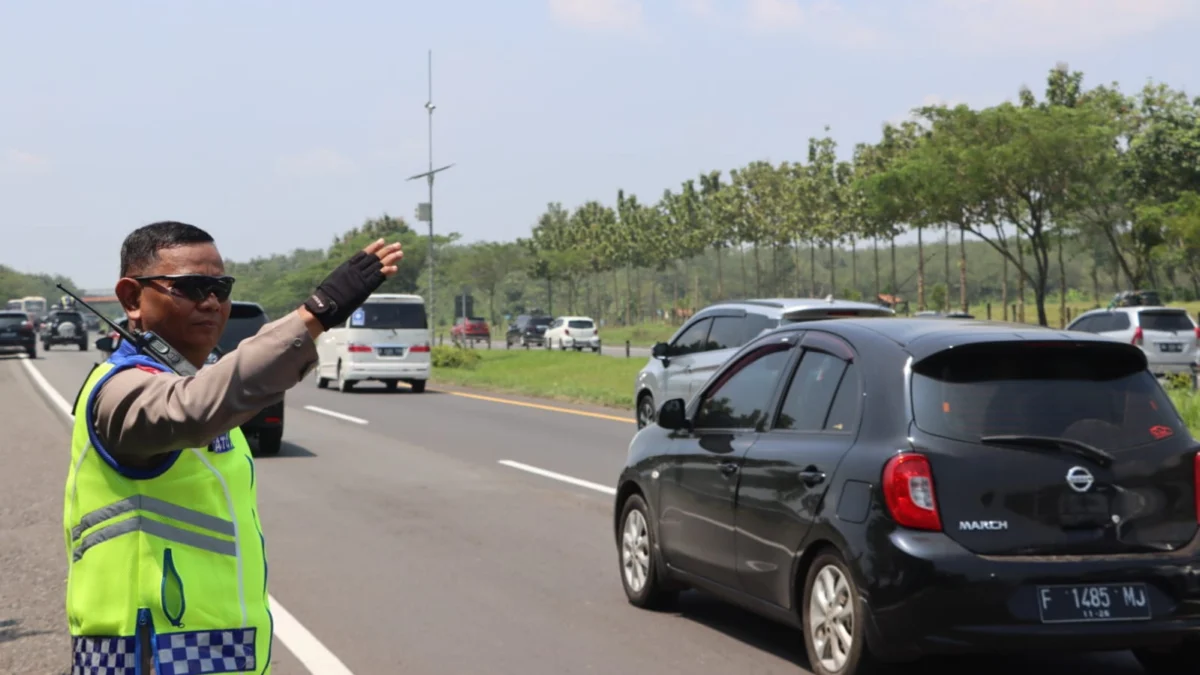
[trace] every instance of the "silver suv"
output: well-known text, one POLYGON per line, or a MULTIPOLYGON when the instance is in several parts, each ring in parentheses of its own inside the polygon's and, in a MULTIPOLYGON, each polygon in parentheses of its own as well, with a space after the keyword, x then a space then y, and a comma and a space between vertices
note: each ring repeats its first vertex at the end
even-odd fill
POLYGON ((651 359, 636 377, 634 397, 638 429, 655 421, 660 403, 677 398, 687 400, 702 388, 711 375, 746 342, 765 331, 789 323, 833 318, 894 316, 894 310, 874 304, 828 298, 822 299, 769 299, 729 302, 712 305, 697 313, 676 332, 668 342, 654 345, 651 359))
POLYGON ((1098 334, 1139 346, 1146 355, 1149 370, 1156 375, 1176 373, 1194 374, 1196 370, 1198 328, 1184 309, 1161 306, 1133 306, 1089 311, 1079 316, 1067 326, 1067 330, 1080 331, 1098 334))

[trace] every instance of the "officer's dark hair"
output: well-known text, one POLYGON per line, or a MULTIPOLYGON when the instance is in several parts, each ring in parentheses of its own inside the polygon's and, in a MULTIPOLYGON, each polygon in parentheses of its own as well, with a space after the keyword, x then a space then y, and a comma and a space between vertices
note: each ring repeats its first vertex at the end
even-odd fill
POLYGON ((199 227, 177 221, 160 221, 140 227, 128 235, 123 242, 120 255, 121 277, 129 277, 147 268, 157 260, 158 251, 165 249, 188 245, 210 243, 214 241, 213 237, 199 227))

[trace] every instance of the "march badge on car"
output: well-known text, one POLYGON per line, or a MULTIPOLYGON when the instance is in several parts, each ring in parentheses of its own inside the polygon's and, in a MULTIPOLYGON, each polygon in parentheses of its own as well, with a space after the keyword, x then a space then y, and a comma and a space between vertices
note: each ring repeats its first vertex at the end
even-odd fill
POLYGON ((212 441, 209 446, 209 451, 215 453, 224 453, 232 450, 233 446, 229 433, 226 433, 219 436, 212 441))

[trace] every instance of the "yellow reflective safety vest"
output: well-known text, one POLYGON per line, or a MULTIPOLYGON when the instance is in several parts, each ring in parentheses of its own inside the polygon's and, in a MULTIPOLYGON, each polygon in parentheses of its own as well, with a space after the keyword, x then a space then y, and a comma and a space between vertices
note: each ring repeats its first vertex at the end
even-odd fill
POLYGON ((149 470, 120 467, 98 441, 91 413, 96 392, 109 377, 129 367, 165 369, 125 345, 90 373, 76 400, 70 467, 65 489, 64 524, 69 567, 66 606, 73 646, 74 674, 103 675, 151 675, 142 664, 152 662, 157 675, 215 675, 229 673, 269 673, 273 625, 268 603, 265 545, 258 517, 254 464, 245 436, 237 428, 205 447, 173 451, 162 466, 149 470))

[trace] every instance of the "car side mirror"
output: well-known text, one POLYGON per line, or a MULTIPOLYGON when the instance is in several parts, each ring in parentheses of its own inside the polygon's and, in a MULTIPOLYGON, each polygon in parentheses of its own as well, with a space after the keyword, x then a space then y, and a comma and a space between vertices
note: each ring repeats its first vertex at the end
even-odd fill
POLYGON ((652 348, 651 353, 654 358, 664 358, 668 356, 669 346, 666 342, 659 342, 654 344, 652 348))
POLYGON ((112 336, 105 336, 100 338, 95 341, 94 345, 98 351, 110 352, 114 351, 112 336))
POLYGON ((684 400, 680 398, 667 400, 661 407, 657 418, 657 422, 659 426, 672 431, 684 429, 689 426, 686 416, 686 408, 684 400))

